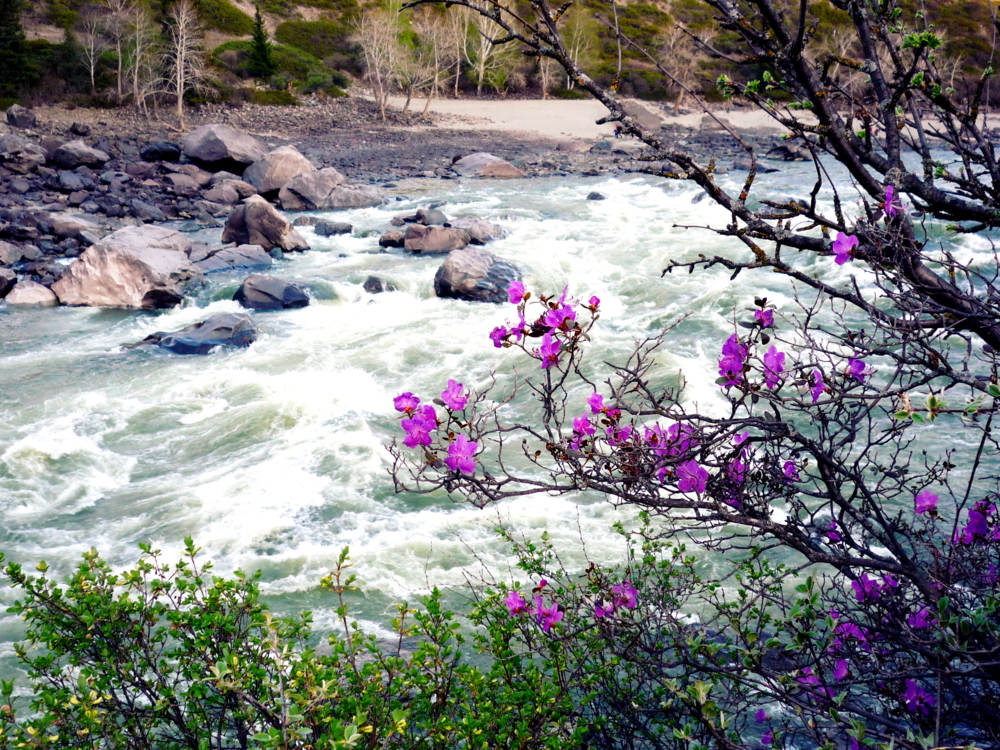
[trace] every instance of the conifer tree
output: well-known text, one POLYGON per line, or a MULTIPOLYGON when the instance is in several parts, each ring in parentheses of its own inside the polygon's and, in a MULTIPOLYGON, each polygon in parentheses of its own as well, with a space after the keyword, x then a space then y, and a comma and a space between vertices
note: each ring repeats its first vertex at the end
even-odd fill
POLYGON ((28 69, 28 54, 24 31, 21 21, 21 14, 25 7, 24 0, 0 0, 0 96, 15 96, 24 80, 28 69))
POLYGON ((278 70, 273 58, 272 49, 259 6, 258 4, 255 9, 254 27, 248 64, 251 74, 258 78, 269 78, 278 70))

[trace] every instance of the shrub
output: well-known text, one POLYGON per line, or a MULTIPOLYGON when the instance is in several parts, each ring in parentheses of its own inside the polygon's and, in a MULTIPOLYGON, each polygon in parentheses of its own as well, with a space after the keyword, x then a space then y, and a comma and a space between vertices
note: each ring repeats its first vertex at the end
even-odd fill
POLYGON ((301 85, 301 90, 306 94, 321 93, 333 97, 343 97, 348 95, 337 81, 338 80, 346 81, 346 77, 342 75, 312 75, 301 85))
POLYGON ((275 40, 308 53, 319 59, 329 56, 346 46, 346 39, 352 33, 349 22, 346 18, 343 22, 336 22, 328 20, 310 21, 287 21, 278 26, 275 33, 275 40))
POLYGON ((253 33, 253 19, 227 0, 195 0, 195 5, 199 16, 206 27, 218 30, 228 34, 243 36, 247 36, 253 33))
POLYGON ((257 105, 274 106, 298 106, 299 102, 295 98, 290 92, 281 90, 253 90, 250 96, 250 102, 257 105))
POLYGON ((552 97, 563 99, 581 100, 590 98, 588 94, 574 89, 570 89, 560 86, 549 92, 552 97))

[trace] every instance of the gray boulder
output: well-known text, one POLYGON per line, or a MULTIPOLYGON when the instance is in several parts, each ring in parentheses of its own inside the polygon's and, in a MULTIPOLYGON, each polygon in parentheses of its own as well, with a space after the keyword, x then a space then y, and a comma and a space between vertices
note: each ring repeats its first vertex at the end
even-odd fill
POLYGON ((187 197, 193 197, 200 194, 200 186, 196 179, 188 175, 180 173, 172 173, 166 175, 166 181, 176 195, 187 197))
POLYGON ((472 244, 481 245, 491 241, 505 237, 507 234, 506 230, 498 225, 480 218, 469 217, 465 218, 454 219, 449 222, 450 227, 461 229, 469 233, 472 244))
POLYGON ((442 298, 453 298, 470 301, 502 303, 507 301, 507 289, 512 282, 521 279, 520 271, 512 263, 480 248, 468 247, 452 251, 437 272, 434 279, 435 294, 442 298))
POLYGON ((211 188, 204 193, 204 198, 207 200, 227 205, 233 205, 244 199, 256 194, 258 190, 244 180, 234 179, 214 183, 211 188))
POLYGON ((147 337, 143 341, 125 346, 130 349, 140 346, 155 345, 179 355, 202 355, 207 354, 217 347, 224 346, 247 347, 257 339, 257 329, 248 315, 223 313, 214 315, 201 322, 186 327, 178 331, 170 333, 157 332, 147 337))
POLYGON ((8 134, 0 137, 0 165, 13 172, 20 174, 26 174, 35 170, 46 163, 46 153, 41 147, 17 136, 8 134))
POLYGON ((135 217, 142 221, 147 223, 156 222, 162 222, 166 221, 166 216, 163 211, 156 206, 136 198, 131 201, 131 206, 135 217))
POLYGON ((252 244, 259 245, 267 251, 277 247, 284 251, 299 251, 308 249, 309 245, 288 220, 263 198, 259 196, 250 196, 242 205, 235 208, 228 217, 221 239, 222 243, 252 244))
POLYGON ((59 301, 54 293, 48 288, 34 281, 25 280, 17 283, 5 297, 7 304, 13 306, 25 306, 46 307, 59 305, 59 301))
POLYGON ((415 215, 416 223, 427 225, 442 225, 448 223, 448 219, 444 213, 438 209, 434 208, 425 209, 421 208, 416 211, 415 215))
POLYGON ((28 129, 36 127, 37 123, 37 119, 32 111, 18 104, 14 104, 6 110, 6 115, 7 123, 13 127, 21 129, 28 129))
POLYGON ((78 139, 65 143, 56 149, 53 155, 53 160, 60 168, 69 170, 82 166, 93 168, 101 167, 110 160, 110 156, 103 151, 90 147, 83 141, 78 139))
POLYGON ((11 269, 5 268, 0 268, 0 299, 1 299, 7 296, 17 283, 17 275, 11 269))
POLYGON ((302 289, 295 285, 271 276, 255 274, 245 279, 233 297, 242 306, 246 308, 265 311, 306 307, 309 303, 309 298, 302 289))
POLYGON ((120 228, 86 250, 79 259, 66 268, 60 280, 52 286, 63 305, 155 309, 173 307, 181 301, 186 290, 203 280, 203 273, 187 257, 192 242, 180 232, 158 226, 141 226, 120 228))
POLYGON ((646 131, 655 133, 662 129, 663 125, 662 119, 644 106, 633 100, 623 102, 623 108, 625 113, 637 120, 642 129, 646 131))
POLYGON ((190 160, 213 172, 226 170, 238 175, 243 173, 247 167, 263 157, 266 153, 266 148, 259 140, 228 125, 220 124, 210 124, 199 127, 184 139, 182 151, 190 160))
POLYGON ((300 175, 283 186, 279 192, 279 201, 283 209, 296 211, 311 210, 337 210, 370 207, 380 205, 388 199, 384 190, 371 186, 351 185, 344 184, 346 178, 334 168, 325 168, 300 175))
POLYGON ((503 179, 522 178, 526 176, 524 172, 508 162, 487 152, 477 152, 459 159, 452 164, 452 170, 465 177, 503 179))
POLYGON ((210 248, 203 246, 195 246, 188 254, 189 258, 202 272, 207 273, 237 269, 267 268, 272 265, 273 259, 261 246, 248 244, 234 247, 210 248))
POLYGON ((176 162, 180 160, 182 152, 181 146, 177 143, 164 141, 151 144, 140 150, 139 155, 142 160, 148 162, 164 161, 165 162, 176 162))
POLYGON ((255 187, 259 193, 268 196, 277 194, 280 189, 298 176, 315 171, 315 167, 293 146, 283 146, 270 152, 247 168, 243 175, 243 179, 255 187))
POLYGON ((331 236, 349 234, 354 230, 351 224, 342 222, 318 221, 314 226, 314 230, 318 236, 331 236))
POLYGON ((398 230, 391 230, 382 234, 379 239, 379 246, 385 248, 404 248, 406 232, 398 230))
POLYGON ((98 241, 103 231, 98 225, 82 217, 64 214, 51 214, 52 233, 62 239, 74 239, 88 246, 98 241))
POLYGON ((0 241, 0 266, 12 266, 20 261, 23 255, 21 247, 5 241, 0 241))
POLYGON ((431 226, 413 224, 408 227, 404 237, 404 248, 409 252, 425 254, 446 253, 465 247, 472 241, 469 233, 463 229, 449 227, 431 226))

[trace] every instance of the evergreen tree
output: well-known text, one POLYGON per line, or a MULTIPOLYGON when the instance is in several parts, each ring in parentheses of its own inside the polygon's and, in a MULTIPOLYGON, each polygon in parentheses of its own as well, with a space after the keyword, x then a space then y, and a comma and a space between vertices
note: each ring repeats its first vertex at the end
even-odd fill
POLYGON ((25 79, 29 67, 28 51, 21 19, 21 14, 25 7, 24 0, 0 0, 0 96, 16 96, 25 79))
POLYGON ((251 74, 258 78, 269 78, 278 70, 273 58, 271 42, 269 41, 260 9, 259 4, 255 9, 254 27, 248 64, 251 74))

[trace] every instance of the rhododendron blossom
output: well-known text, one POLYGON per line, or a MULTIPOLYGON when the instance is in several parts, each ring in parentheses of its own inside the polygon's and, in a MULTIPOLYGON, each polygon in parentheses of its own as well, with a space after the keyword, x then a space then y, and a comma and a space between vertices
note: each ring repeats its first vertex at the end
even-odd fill
POLYGON ((835 240, 831 246, 835 256, 835 261, 837 265, 842 265, 849 261, 853 258, 853 250, 859 246, 859 239, 854 235, 846 235, 842 232, 838 232, 835 240))
POLYGON ((785 354, 778 351, 775 345, 772 345, 765 354, 763 359, 765 370, 765 385, 770 389, 776 388, 780 383, 780 376, 784 371, 785 354))
POLYGON ((468 400, 464 393, 464 388, 462 384, 452 379, 448 379, 447 387, 441 394, 441 399, 445 402, 446 406, 454 411, 461 411, 465 409, 468 400))
POLYGON ((739 384, 742 380, 742 373, 749 351, 747 346, 740 343, 737 335, 733 334, 724 344, 721 351, 722 355, 718 364, 720 377, 727 379, 722 385, 726 388, 739 384))
POLYGON ((448 446, 448 456, 444 461, 450 470, 460 472, 467 475, 473 475, 475 472, 475 462, 473 458, 478 447, 477 443, 469 440, 465 435, 459 434, 454 441, 448 446))
POLYGON ((676 470, 676 474, 678 479, 678 488, 682 493, 694 492, 701 495, 705 492, 709 475, 707 471, 694 460, 690 460, 679 465, 676 470))

